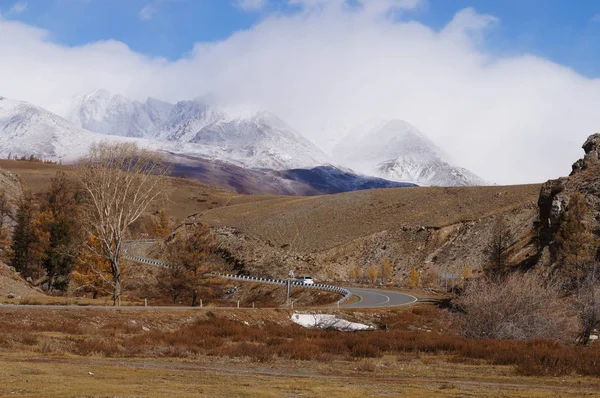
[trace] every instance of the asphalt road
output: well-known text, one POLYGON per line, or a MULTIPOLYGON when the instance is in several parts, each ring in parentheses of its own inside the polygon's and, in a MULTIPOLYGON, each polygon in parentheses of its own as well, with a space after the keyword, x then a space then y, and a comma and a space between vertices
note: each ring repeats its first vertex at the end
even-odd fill
MULTIPOLYGON (((346 288, 352 292, 354 300, 347 304, 341 303, 339 308, 346 309, 375 308, 384 308, 395 307, 413 304, 418 299, 408 294, 393 291, 365 288, 346 288)), ((121 307, 105 306, 88 306, 66 305, 53 305, 49 306, 43 305, 24 305, 0 304, 0 308, 20 307, 24 307, 40 309, 82 309, 89 308, 114 310, 121 309, 143 309, 147 310, 156 309, 160 309, 172 311, 175 310, 189 310, 193 307, 162 307, 150 306, 146 307, 140 306, 125 306, 121 307)), ((232 309, 236 307, 205 307, 213 309, 232 309)), ((240 309, 251 309, 246 307, 240 309)), ((337 307, 337 305, 332 305, 332 307, 337 307)))
POLYGON ((347 288, 355 296, 359 298, 348 304, 340 304, 340 308, 384 308, 408 305, 416 302, 417 298, 408 294, 392 291, 376 289, 360 288, 347 288))

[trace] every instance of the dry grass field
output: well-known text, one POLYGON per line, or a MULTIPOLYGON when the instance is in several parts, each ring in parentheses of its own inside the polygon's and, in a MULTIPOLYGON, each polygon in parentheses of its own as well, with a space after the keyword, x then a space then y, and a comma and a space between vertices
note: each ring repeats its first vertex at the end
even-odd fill
POLYGON ((538 184, 517 186, 502 186, 455 188, 424 187, 369 190, 315 197, 274 197, 248 203, 231 202, 232 206, 206 211, 197 218, 212 225, 235 227, 251 235, 278 245, 289 245, 293 249, 315 251, 324 250, 376 232, 403 227, 426 227, 439 228, 450 225, 480 219, 495 214, 506 212, 536 203, 540 188, 538 184))
MULTIPOLYGON (((149 309, 145 310, 80 308, 68 309, 0 307, 0 396, 60 397, 135 396, 143 397, 200 396, 308 396, 357 397, 361 396, 458 397, 586 397, 599 396, 600 379, 579 374, 577 366, 567 370, 555 368, 560 376, 546 375, 528 375, 523 358, 538 357, 537 351, 553 345, 549 342, 475 342, 455 336, 436 308, 426 306, 380 311, 338 312, 345 318, 387 326, 387 331, 349 333, 304 329, 290 323, 290 311, 281 310, 149 309)), ((581 362, 588 362, 585 352, 573 352, 581 362)), ((562 357, 545 353, 549 361, 560 362, 562 357)))

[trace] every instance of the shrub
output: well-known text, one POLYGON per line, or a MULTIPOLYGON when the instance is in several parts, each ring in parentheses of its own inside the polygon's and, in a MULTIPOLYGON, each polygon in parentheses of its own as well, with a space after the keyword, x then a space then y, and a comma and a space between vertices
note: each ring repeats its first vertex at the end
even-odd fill
POLYGON ((376 364, 371 361, 363 361, 359 363, 356 369, 357 370, 363 372, 375 372, 376 368, 376 364))
POLYGON ((351 351, 351 356, 357 358, 376 358, 382 356, 381 350, 377 347, 367 342, 361 342, 353 347, 351 351))
POLYGON ((574 322, 565 301, 560 299, 558 289, 554 285, 546 283, 543 278, 534 273, 522 274, 515 273, 500 281, 483 278, 477 280, 468 285, 463 295, 456 302, 464 311, 461 317, 463 334, 468 337, 478 339, 521 339, 560 338, 570 340, 572 336, 571 329, 574 322))

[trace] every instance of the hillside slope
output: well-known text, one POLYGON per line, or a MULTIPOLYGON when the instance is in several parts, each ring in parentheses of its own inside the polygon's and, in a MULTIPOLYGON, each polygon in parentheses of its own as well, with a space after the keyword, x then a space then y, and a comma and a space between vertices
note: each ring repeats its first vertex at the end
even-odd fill
POLYGON ((300 272, 309 272, 321 279, 347 280, 351 269, 356 265, 366 268, 371 264, 378 264, 385 258, 390 258, 394 265, 396 278, 401 279, 413 265, 419 268, 433 267, 440 272, 458 272, 468 263, 475 269, 483 263, 483 247, 488 241, 494 217, 503 216, 516 230, 513 256, 520 257, 531 255, 533 223, 537 215, 536 202, 540 188, 539 184, 526 186, 442 188, 408 188, 362 191, 308 198, 275 197, 258 202, 233 205, 200 213, 188 220, 207 222, 215 227, 222 245, 237 262, 239 268, 251 273, 262 273, 283 278, 292 267, 300 272))

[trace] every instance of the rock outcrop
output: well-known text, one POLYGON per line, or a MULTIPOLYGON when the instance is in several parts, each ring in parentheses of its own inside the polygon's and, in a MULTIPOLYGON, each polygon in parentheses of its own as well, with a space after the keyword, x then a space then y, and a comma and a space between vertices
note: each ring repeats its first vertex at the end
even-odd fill
POLYGON ((14 224, 14 215, 16 208, 16 204, 18 200, 22 194, 22 185, 19 177, 12 173, 6 170, 0 169, 0 192, 3 192, 8 200, 12 208, 13 212, 13 216, 10 216, 3 220, 5 224, 11 229, 14 224))
POLYGON ((590 213, 585 221, 596 235, 600 235, 600 134, 595 134, 590 136, 582 146, 585 152, 585 156, 574 163, 570 176, 548 181, 542 186, 538 200, 539 212, 539 238, 541 262, 545 263, 553 261, 547 252, 553 247, 554 240, 561 227, 561 221, 568 206, 570 197, 578 191, 585 197, 590 213))

